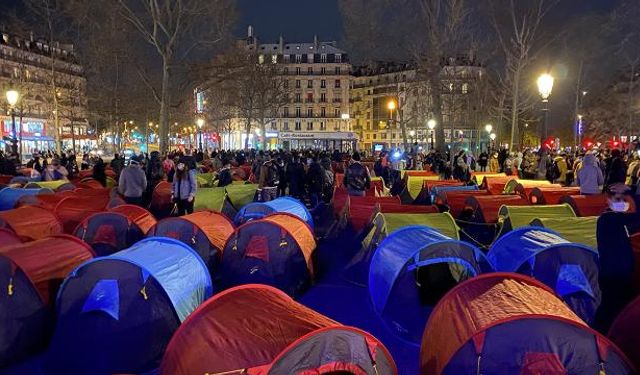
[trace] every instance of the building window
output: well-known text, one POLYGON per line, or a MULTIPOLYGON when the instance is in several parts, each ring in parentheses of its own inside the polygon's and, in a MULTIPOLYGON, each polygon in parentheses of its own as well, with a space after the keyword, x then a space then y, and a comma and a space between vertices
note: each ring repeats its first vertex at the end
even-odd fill
POLYGON ((301 75, 301 67, 297 67, 296 70, 296 75, 301 75))
POLYGON ((311 67, 310 66, 307 70, 308 75, 313 75, 313 68, 311 67))
POLYGON ((321 88, 326 88, 326 80, 322 79, 324 80, 321 80, 321 88))
POLYGON ((340 116, 340 108, 335 108, 334 111, 334 117, 339 118, 340 116))
POLYGON ((326 130, 326 123, 323 121, 321 121, 320 124, 320 130, 326 130))
POLYGON ((277 64, 277 57, 279 56, 275 55, 272 55, 272 64, 277 64))
POLYGON ((326 97, 326 93, 321 93, 321 95, 320 102, 322 103, 326 103, 327 101, 326 97))
POLYGON ((373 135, 373 140, 376 140, 377 139, 377 135, 375 132, 373 135))
POLYGON ((258 63, 260 64, 264 64, 265 60, 265 59, 264 55, 260 54, 262 55, 259 55, 258 59, 258 63))
POLYGON ((308 58, 307 62, 309 63, 313 63, 314 61, 314 54, 308 54, 308 58))
POLYGON ((295 130, 299 130, 297 131, 301 130, 301 122, 297 121, 295 123, 295 130))
POLYGON ((326 67, 322 67, 321 69, 321 73, 322 75, 326 75, 326 67))
POLYGON ((296 64, 297 63, 301 63, 302 61, 302 55, 297 54, 295 57, 296 64))
POLYGON ((307 130, 313 130, 313 122, 307 122, 307 130))
POLYGON ((285 131, 289 131, 289 122, 284 122, 283 129, 285 131))
POLYGON ((308 80, 307 83, 307 88, 313 88, 313 82, 312 80, 308 80))
POLYGON ((297 88, 301 88, 301 82, 300 80, 296 80, 296 82, 295 87, 297 88))
POLYGON ((284 55, 284 63, 290 63, 290 55, 286 54, 288 55, 284 55))
POLYGON ((462 94, 467 94, 468 92, 468 83, 463 83, 461 88, 462 94))
POLYGON ((342 61, 342 55, 340 54, 336 54, 335 57, 335 62, 337 63, 341 63, 342 61))
POLYGON ((450 92, 452 92, 454 89, 454 85, 453 83, 449 83, 448 86, 450 92))
POLYGON ((325 54, 321 54, 321 63, 326 63, 327 61, 327 55, 325 54))
POLYGON ((283 75, 287 75, 289 74, 289 70, 286 66, 283 70, 283 75))
POLYGON ((283 112, 283 117, 289 117, 289 109, 288 107, 284 107, 283 112))
POLYGON ((321 107, 321 117, 324 118, 326 117, 326 109, 325 107, 321 107))
POLYGON ((296 93, 295 103, 296 101, 296 103, 300 103, 302 102, 301 95, 300 93, 296 93))
POLYGON ((341 73, 341 68, 339 67, 335 67, 335 73, 336 75, 340 75, 341 73))
POLYGON ((341 81, 339 80, 335 80, 335 88, 341 88, 341 81))
POLYGON ((277 126, 275 121, 271 123, 271 130, 277 130, 277 126))
POLYGON ((307 95, 306 102, 309 103, 313 103, 313 93, 307 93, 307 95))
POLYGON ((296 107, 296 117, 299 118, 301 117, 301 109, 300 107, 296 107))
POLYGON ((307 111, 307 117, 313 117, 313 110, 312 108, 308 108, 307 111))
POLYGON ((284 80, 283 84, 284 88, 288 88, 289 86, 289 82, 288 80, 284 80))

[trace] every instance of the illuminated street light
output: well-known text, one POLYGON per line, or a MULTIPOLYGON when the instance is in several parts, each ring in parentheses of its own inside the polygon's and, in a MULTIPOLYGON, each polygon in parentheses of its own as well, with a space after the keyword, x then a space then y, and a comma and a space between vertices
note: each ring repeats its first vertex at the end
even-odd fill
POLYGON ((387 108, 391 111, 395 110, 397 108, 396 103, 394 100, 390 100, 387 105, 387 108))
POLYGON ((496 134, 495 133, 491 133, 489 136, 492 141, 495 141, 496 137, 496 134))
POLYGON ((548 106, 549 98, 552 93, 554 82, 554 77, 549 74, 545 73, 540 76, 537 81, 538 90, 543 102, 544 123, 543 132, 541 139, 541 145, 548 137, 548 120, 549 104, 548 106))
POLYGON ((416 132, 413 130, 412 129, 409 133, 411 137, 415 137, 416 132))
POLYGON ((432 119, 428 121, 427 125, 430 130, 434 130, 437 124, 435 120, 432 119))
POLYGON ((485 124, 485 131, 490 134, 491 132, 492 134, 493 126, 491 124, 487 124, 486 126, 485 124))
POLYGON ((203 138, 202 129, 205 123, 205 120, 202 118, 198 118, 196 121, 197 124, 199 129, 199 150, 203 151, 203 138))
POLYGON ((19 99, 19 95, 18 91, 14 90, 10 90, 6 92, 6 97, 7 101, 12 108, 15 107, 19 99))
POLYGON ((341 115, 341 119, 344 120, 348 120, 350 119, 350 115, 348 113, 344 113, 341 115))
POLYGON ((429 129, 431 134, 430 135, 431 140, 430 145, 430 150, 433 150, 434 148, 434 135, 435 131, 434 130, 437 124, 437 123, 434 119, 430 119, 429 121, 428 119, 427 125, 429 129))
POLYGON ((12 126, 12 139, 11 150, 13 154, 17 156, 19 164, 20 162, 21 156, 18 152, 18 143, 16 127, 16 123, 15 119, 16 115, 15 107, 19 101, 20 95, 18 91, 14 90, 10 90, 6 92, 6 98, 11 110, 12 126))

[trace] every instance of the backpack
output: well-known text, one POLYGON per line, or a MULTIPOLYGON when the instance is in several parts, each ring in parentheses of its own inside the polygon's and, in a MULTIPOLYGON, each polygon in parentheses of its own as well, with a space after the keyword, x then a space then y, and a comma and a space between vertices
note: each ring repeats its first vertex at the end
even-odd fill
POLYGON ((225 168, 221 169, 218 175, 218 187, 224 187, 229 185, 232 184, 232 178, 231 173, 229 168, 225 168))

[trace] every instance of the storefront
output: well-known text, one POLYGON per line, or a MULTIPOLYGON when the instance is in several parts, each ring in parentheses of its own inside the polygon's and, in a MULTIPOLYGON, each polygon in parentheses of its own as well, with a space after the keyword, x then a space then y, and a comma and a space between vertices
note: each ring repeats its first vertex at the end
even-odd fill
MULTIPOLYGON (((16 118, 16 137, 19 143, 20 151, 23 159, 29 159, 34 152, 38 151, 55 150, 55 140, 46 134, 46 124, 45 120, 23 118, 21 123, 19 118, 16 118)), ((12 119, 9 117, 2 117, 0 120, 2 123, 2 135, 5 153, 10 151, 11 141, 13 137, 12 124, 12 119)))
POLYGON ((281 132, 279 138, 283 148, 286 150, 307 149, 324 150, 331 150, 335 149, 347 152, 352 151, 356 148, 357 140, 355 133, 351 132, 281 132))

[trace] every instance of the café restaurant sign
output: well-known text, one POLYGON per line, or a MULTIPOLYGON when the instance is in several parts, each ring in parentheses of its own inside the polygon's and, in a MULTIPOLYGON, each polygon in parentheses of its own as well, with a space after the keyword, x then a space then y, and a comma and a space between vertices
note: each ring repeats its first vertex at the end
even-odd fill
POLYGON ((280 132, 280 139, 307 139, 311 140, 315 139, 330 140, 356 140, 356 135, 352 132, 280 132))

